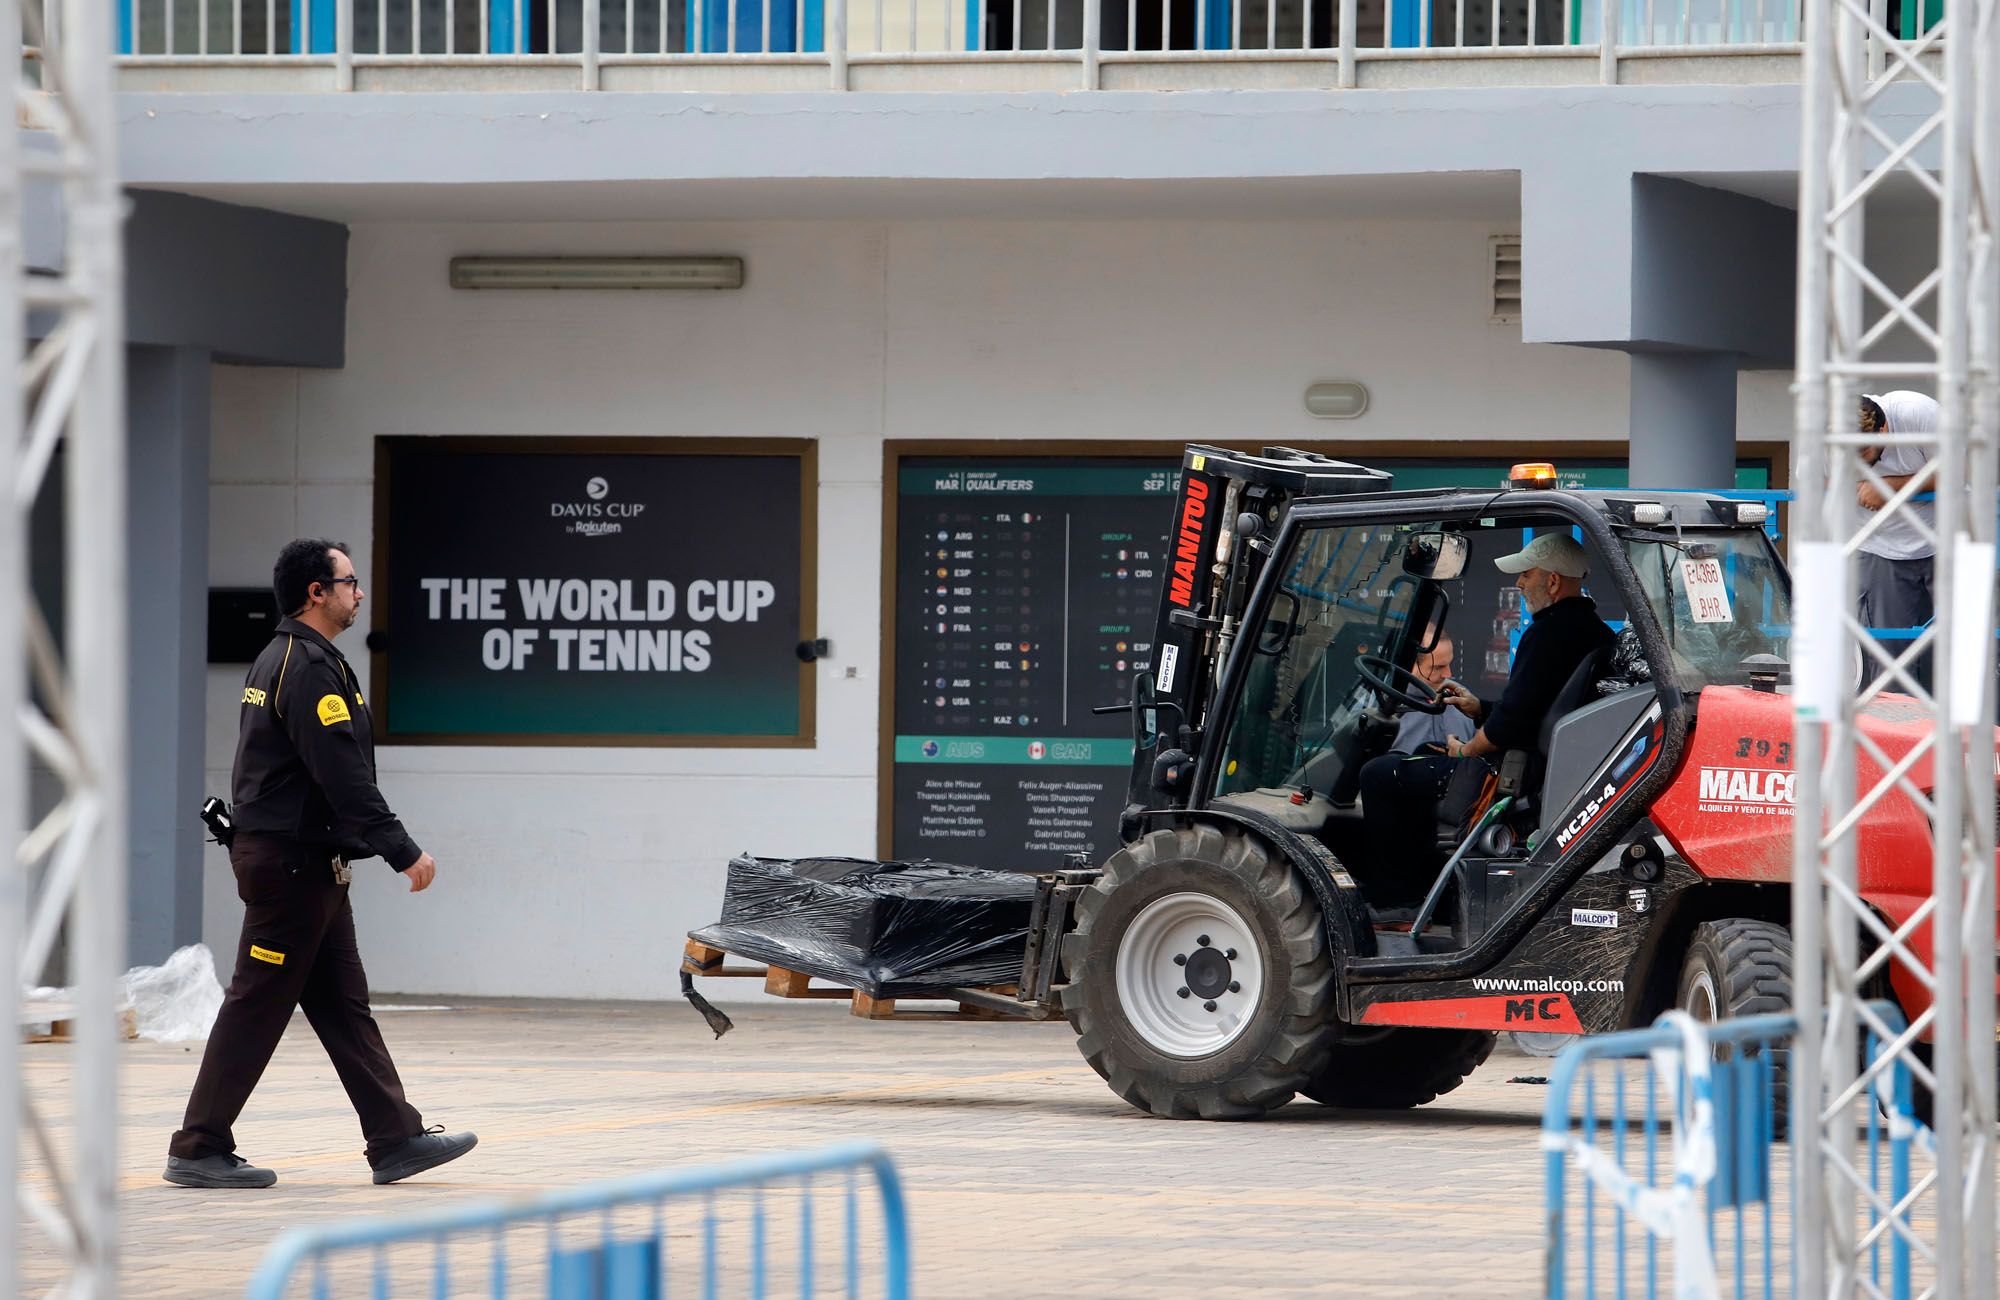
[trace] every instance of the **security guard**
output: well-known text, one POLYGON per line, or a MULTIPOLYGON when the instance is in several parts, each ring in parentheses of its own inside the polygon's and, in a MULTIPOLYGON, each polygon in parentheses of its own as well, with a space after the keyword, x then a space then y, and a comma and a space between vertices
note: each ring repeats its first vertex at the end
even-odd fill
POLYGON ((409 1102, 370 1009, 349 900, 350 862, 377 855, 408 877, 411 893, 431 884, 437 865, 410 837, 376 788, 372 724, 352 669, 331 642, 354 623, 364 597, 346 545, 316 538, 289 542, 273 567, 277 608, 288 613, 246 678, 232 787, 234 832, 228 851, 245 910, 235 969, 163 1175, 169 1183, 206 1188, 271 1186, 277 1176, 236 1156, 232 1127, 270 1059, 296 1007, 303 1007, 359 1117, 375 1184, 391 1183, 454 1159, 476 1146, 476 1135, 427 1130, 409 1102))

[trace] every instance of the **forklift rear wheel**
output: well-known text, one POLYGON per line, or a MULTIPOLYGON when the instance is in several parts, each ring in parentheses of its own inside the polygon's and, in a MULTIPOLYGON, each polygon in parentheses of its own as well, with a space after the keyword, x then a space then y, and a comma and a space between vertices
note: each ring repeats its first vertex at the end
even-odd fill
POLYGON ((1406 1109, 1425 1104, 1457 1088, 1490 1055, 1498 1035, 1490 1031, 1399 1027, 1384 1029, 1378 1036, 1336 1044, 1327 1062, 1303 1090, 1308 1097, 1329 1106, 1362 1109, 1406 1109))
MULTIPOLYGON (((1788 929, 1768 921, 1734 918, 1703 923, 1693 933, 1677 989, 1676 1006, 1702 1024, 1744 1016, 1785 1012, 1790 1008, 1792 988, 1792 943, 1788 929)), ((1789 1049, 1767 1048, 1772 1060, 1775 1132, 1782 1137, 1787 1127, 1789 1049)))
POLYGON ((1712 1023, 1722 1019, 1788 1011, 1791 993, 1791 937, 1783 926, 1764 921, 1737 918, 1703 923, 1694 930, 1679 983, 1676 1005, 1699 1022, 1712 1023))
POLYGON ((1331 1042, 1332 968, 1318 908, 1309 889, 1279 854, 1257 839, 1211 825, 1153 832, 1110 856, 1099 879, 1078 899, 1076 928, 1064 939, 1063 958, 1068 981, 1062 1001, 1086 1059, 1120 1096, 1149 1113, 1170 1118, 1253 1119, 1288 1102, 1323 1060, 1331 1042))

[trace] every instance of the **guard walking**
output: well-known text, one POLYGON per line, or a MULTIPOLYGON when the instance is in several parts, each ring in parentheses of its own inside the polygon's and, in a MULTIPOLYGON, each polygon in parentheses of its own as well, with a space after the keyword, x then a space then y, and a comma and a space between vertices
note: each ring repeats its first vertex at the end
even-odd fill
POLYGON ((348 894, 352 862, 378 856, 407 877, 411 893, 431 885, 437 865, 410 837, 376 788, 372 724, 352 669, 332 641, 354 623, 364 596, 345 544, 302 538, 286 545, 273 568, 277 608, 287 613, 248 675, 241 703, 239 740, 232 779, 233 814, 224 832, 245 913, 233 977, 210 1035, 181 1129, 174 1135, 164 1176, 170 1183, 205 1188, 271 1186, 277 1175, 236 1156, 232 1129, 297 1007, 303 1008, 359 1117, 375 1184, 391 1183, 454 1159, 476 1146, 476 1135, 427 1129, 409 1102, 371 1010, 348 894))

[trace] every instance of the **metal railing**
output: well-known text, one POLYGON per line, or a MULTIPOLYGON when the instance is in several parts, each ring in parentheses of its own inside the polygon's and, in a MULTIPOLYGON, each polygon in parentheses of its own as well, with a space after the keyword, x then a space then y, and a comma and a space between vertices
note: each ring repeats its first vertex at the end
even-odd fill
MULTIPOLYGON (((1672 1295, 1681 1300, 1793 1295, 1783 1209, 1792 1194, 1784 1135, 1798 1121, 1799 1097, 1785 1115, 1791 1044, 1798 1023, 1792 1015, 1764 1015, 1704 1024, 1670 1011, 1650 1028, 1578 1040, 1562 1052, 1552 1071, 1541 1140, 1545 1154, 1545 1296, 1672 1295)), ((1912 1176, 1913 1156, 1928 1159, 1931 1136, 1914 1118, 1912 1074, 1903 1061, 1870 1036, 1861 1087, 1829 1108, 1850 1115, 1863 1140, 1858 1175, 1872 1191, 1857 1229, 1870 1246, 1869 1294, 1908 1296, 1916 1276, 1912 1224, 1928 1185, 1912 1176)), ((1878 1001, 1868 1008, 1885 1033, 1898 1040, 1909 1035, 1897 1008, 1878 1001)), ((1817 1122, 1816 1106, 1805 1111, 1808 1129, 1817 1122)))
POLYGON ((352 89, 355 67, 556 65, 579 68, 583 89, 599 88, 604 67, 746 60, 827 66, 835 89, 847 89, 850 62, 1054 62, 1080 65, 1083 88, 1099 88, 1104 64, 1250 61, 1325 62, 1338 86, 1355 86, 1361 62, 1528 57, 1578 61, 1579 71, 1562 79, 1616 81, 1621 58, 1675 54, 1792 54, 1798 50, 1800 0, 116 0, 121 59, 129 66, 330 64, 339 69, 338 89, 352 89))
POLYGON ((847 1144, 813 1152, 780 1155, 679 1172, 663 1172, 594 1184, 526 1200, 356 1220, 288 1232, 271 1247, 250 1283, 247 1300, 274 1300, 302 1292, 317 1300, 346 1295, 545 1296, 552 1300, 606 1300, 610 1297, 785 1295, 908 1300, 910 1289, 909 1235, 901 1182, 891 1159, 875 1144, 847 1144), (863 1212, 870 1180, 879 1214, 863 1212))

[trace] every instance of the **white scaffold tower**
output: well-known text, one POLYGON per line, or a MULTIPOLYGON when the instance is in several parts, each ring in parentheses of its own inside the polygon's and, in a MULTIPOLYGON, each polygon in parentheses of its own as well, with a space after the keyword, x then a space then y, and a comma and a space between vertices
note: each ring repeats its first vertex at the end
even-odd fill
POLYGON ((1793 912, 1799 1037, 1794 1057, 1795 1271, 1798 1297, 1884 1295, 1894 1284, 1873 1274, 1871 1250, 1908 1246, 1912 1294, 1987 1300, 1995 1296, 1995 757, 1994 753, 1996 438, 2000 438, 2000 266, 1993 241, 2000 212, 2000 22, 1996 0, 1949 0, 1920 9, 1935 25, 1906 39, 1889 29, 1883 0, 1807 0, 1800 228, 1793 561, 1798 782, 1793 912), (1900 515, 1935 535, 1935 622, 1915 641, 1876 641, 1854 618, 1859 547, 1886 520, 1900 515), (1931 819, 1932 895, 1895 925, 1864 904, 1857 882, 1857 826, 1885 800, 1908 797, 1931 819), (1895 1202, 1871 1190, 1858 1136, 1872 1086, 1899 1061, 1934 1098, 1934 1149, 1922 1155, 1908 1195, 1895 1202), (1868 213, 1918 202, 1937 215, 1937 264, 1905 292, 1871 268, 1863 240, 1868 213), (1859 396, 1902 387, 1930 392, 1941 406, 1934 435, 1860 434, 1859 396), (1894 492, 1860 454, 1865 444, 1913 443, 1931 458, 1928 469, 1894 492), (1927 736, 1903 762, 1891 762, 1858 725, 1867 714, 1919 723, 1927 736), (1928 1003, 1903 1033, 1878 1022, 1865 1004, 1895 980, 1928 1003), (1856 485, 1867 480, 1890 499, 1877 513, 1856 509, 1856 485), (1935 528, 1923 524, 1914 507, 1926 493, 1935 496, 1935 528), (1861 1059, 1871 1030, 1889 1043, 1875 1060, 1861 1059))
POLYGON ((0 965, 22 988, 40 982, 60 941, 67 958, 56 975, 74 991, 71 1096, 37 1096, 24 1072, 18 1031, 0 1033, 0 1160, 12 1174, 22 1212, 0 1215, 0 1296, 40 1291, 75 1297, 111 1297, 117 1291, 117 977, 125 958, 127 620, 122 243, 112 74, 112 5, 91 0, 0 0, 1 40, 24 52, 6 66, 6 101, 16 106, 16 129, 4 134, 0 211, 0 354, 17 360, 0 368, 0 431, 13 473, 0 481, 0 718, 16 719, 0 744, 0 842, 18 846, 0 866, 0 965), (62 475, 62 615, 60 631, 51 627, 30 585, 29 510, 54 471, 62 475), (24 195, 38 191, 60 194, 61 228, 27 265, 24 195), (41 792, 30 811, 30 772, 41 792))

